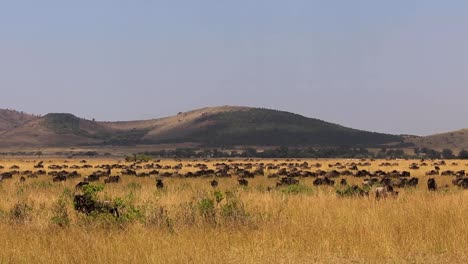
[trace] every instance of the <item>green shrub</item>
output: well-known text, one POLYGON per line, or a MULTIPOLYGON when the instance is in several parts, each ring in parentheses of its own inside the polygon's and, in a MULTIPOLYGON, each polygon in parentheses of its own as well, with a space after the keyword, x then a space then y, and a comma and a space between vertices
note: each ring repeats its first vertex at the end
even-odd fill
POLYGON ((104 190, 104 186, 102 185, 90 185, 92 184, 83 186, 83 191, 84 195, 89 197, 93 199, 94 200, 98 199, 97 198, 98 193, 104 190))
POLYGON ((53 223, 61 227, 65 227, 70 225, 70 221, 69 215, 67 207, 67 202, 66 198, 68 194, 67 195, 65 191, 64 193, 54 204, 52 209, 53 215, 51 219, 52 223, 53 223))
POLYGON ((216 222, 216 212, 215 203, 213 199, 209 198, 204 198, 200 200, 198 204, 198 208, 199 212, 203 219, 209 222, 216 222))
POLYGON ((310 187, 303 185, 290 185, 281 189, 281 192, 288 195, 308 194, 312 194, 313 193, 313 189, 310 187))
POLYGON ((134 195, 131 191, 128 195, 123 198, 118 197, 114 199, 113 204, 113 206, 117 208, 120 213, 120 218, 119 216, 118 220, 123 223, 126 222, 131 222, 135 220, 139 220, 144 219, 144 210, 140 207, 136 206, 134 200, 134 195))

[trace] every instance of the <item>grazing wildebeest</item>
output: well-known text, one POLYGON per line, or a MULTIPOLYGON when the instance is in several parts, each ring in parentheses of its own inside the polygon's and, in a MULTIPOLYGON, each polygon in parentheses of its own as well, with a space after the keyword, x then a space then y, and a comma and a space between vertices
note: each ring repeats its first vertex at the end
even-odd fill
POLYGON ((85 180, 89 182, 98 181, 99 181, 100 177, 100 175, 94 174, 94 173, 92 174, 87 177, 85 177, 85 180))
POLYGON ((314 186, 318 186, 323 184, 323 182, 322 178, 318 178, 314 180, 313 183, 314 186))
POLYGON ((68 178, 64 175, 58 175, 54 177, 53 178, 53 182, 57 182, 66 181, 67 179, 68 178))
POLYGON ((156 181, 156 185, 157 189, 162 189, 164 188, 164 184, 162 179, 157 179, 156 181))
POLYGON ((31 174, 26 177, 31 178, 38 178, 38 175, 34 173, 31 174))
POLYGON ((6 173, 2 173, 0 176, 3 178, 1 179, 11 179, 13 177, 13 173, 9 172, 4 172, 6 173))
POLYGON ((137 174, 135 170, 129 169, 125 169, 121 171, 121 174, 124 175, 135 175, 137 174))
POLYGON ((437 170, 432 170, 428 172, 426 172, 426 176, 432 176, 439 175, 439 171, 437 170))
POLYGON ((284 185, 295 185, 299 184, 299 180, 296 179, 291 177, 284 177, 278 182, 277 183, 277 187, 284 185))
POLYGON ((20 177, 20 182, 23 183, 26 181, 26 178, 23 176, 20 177))
POLYGON ((120 176, 111 176, 107 177, 104 181, 105 184, 110 183, 118 183, 120 180, 120 176))
POLYGON ((43 161, 40 161, 38 164, 34 165, 34 168, 44 168, 43 163, 43 161))
POLYGON ((385 199, 383 198, 392 197, 397 197, 399 192, 394 190, 394 188, 390 185, 384 185, 386 186, 376 188, 376 200, 385 199))
POLYGON ((431 191, 437 191, 438 187, 437 186, 436 180, 434 178, 430 178, 430 180, 429 178, 427 182, 428 190, 431 191))
POLYGON ((248 186, 248 182, 249 184, 248 180, 247 180, 243 178, 239 178, 238 181, 239 185, 242 186, 248 186))
POLYGON ((392 179, 388 177, 385 177, 381 179, 380 182, 382 185, 391 185, 392 183, 392 179))
POLYGON ((342 180, 341 178, 340 185, 345 186, 348 184, 346 180, 346 179, 343 178, 342 180))
POLYGON ((419 181, 419 179, 414 177, 412 178, 408 181, 407 185, 411 187, 416 187, 418 185, 419 181))
POLYGON ((454 179, 453 178, 452 183, 455 185, 459 187, 462 187, 464 189, 468 189, 468 178, 467 178, 458 177, 454 179))
POLYGON ((336 183, 335 182, 334 180, 331 180, 327 177, 323 177, 325 178, 318 178, 314 180, 313 185, 317 186, 322 185, 327 185, 332 186, 336 183))
POLYGON ((213 188, 219 187, 218 186, 218 181, 215 179, 213 179, 210 183, 213 188))

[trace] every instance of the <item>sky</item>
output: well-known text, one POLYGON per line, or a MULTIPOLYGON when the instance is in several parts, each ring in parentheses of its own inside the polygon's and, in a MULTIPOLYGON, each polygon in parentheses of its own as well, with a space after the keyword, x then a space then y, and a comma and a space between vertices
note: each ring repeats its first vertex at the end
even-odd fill
POLYGON ((165 1, 147 0, 0 0, 0 108, 16 109, 30 113, 69 112, 81 117, 109 121, 157 118, 207 106, 235 105, 270 108, 292 112, 355 128, 386 133, 426 135, 454 130, 468 127, 468 0, 410 0, 377 1, 373 0, 234 0, 169 0, 165 1))

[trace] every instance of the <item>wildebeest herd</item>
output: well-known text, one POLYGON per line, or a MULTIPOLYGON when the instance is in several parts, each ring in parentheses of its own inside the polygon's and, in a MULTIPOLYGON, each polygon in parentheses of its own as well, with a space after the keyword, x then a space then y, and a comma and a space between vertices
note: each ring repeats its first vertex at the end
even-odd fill
MULTIPOLYGON (((257 177, 264 177, 272 183, 267 190, 272 190, 287 186, 310 183, 317 188, 321 186, 330 186, 338 188, 350 188, 356 191, 361 196, 368 196, 371 189, 375 192, 375 198, 379 200, 387 197, 398 196, 399 189, 417 187, 422 177, 426 177, 427 190, 436 191, 440 188, 449 188, 449 185, 439 186, 434 177, 450 177, 453 186, 464 189, 468 189, 468 179, 464 170, 450 170, 449 168, 460 165, 442 160, 421 160, 413 162, 403 169, 398 160, 356 160, 325 162, 318 160, 312 162, 303 160, 255 160, 251 159, 237 160, 181 160, 142 162, 129 163, 120 161, 98 164, 86 160, 76 161, 34 161, 31 169, 23 169, 18 163, 7 167, 0 165, 0 182, 17 178, 18 182, 23 184, 32 178, 39 178, 48 179, 55 183, 65 182, 75 179, 79 181, 75 186, 75 192, 79 193, 83 187, 92 183, 118 184, 122 178, 131 177, 154 177, 155 188, 160 189, 167 187, 163 179, 170 178, 207 178, 207 184, 214 188, 218 188, 220 184, 218 180, 222 178, 236 178, 239 186, 249 187, 249 181, 257 177), (351 178, 354 184, 349 184, 351 178), (377 168, 371 171, 371 167, 377 168)), ((95 206, 105 208, 103 204, 95 206)), ((77 194, 77 201, 82 198, 77 194)))

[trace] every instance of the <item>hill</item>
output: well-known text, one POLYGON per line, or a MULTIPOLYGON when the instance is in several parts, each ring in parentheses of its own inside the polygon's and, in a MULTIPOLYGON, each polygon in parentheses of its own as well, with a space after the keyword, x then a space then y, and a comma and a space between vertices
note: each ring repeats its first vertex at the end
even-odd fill
POLYGON ((22 125, 37 118, 37 117, 17 111, 14 110, 0 109, 0 132, 1 132, 13 129, 22 125))
POLYGON ((397 136, 375 133, 348 128, 320 120, 286 112, 266 109, 246 108, 207 114, 203 114, 199 117, 191 120, 162 133, 150 133, 145 137, 149 142, 166 143, 196 142, 211 146, 229 146, 244 145, 267 146, 373 146, 391 143, 400 142, 401 138, 397 136))
POLYGON ((424 148, 424 147, 437 150, 441 150, 445 148, 455 150, 468 149, 468 129, 463 129, 461 130, 444 133, 423 137, 409 137, 404 141, 411 143, 420 148, 424 148))
POLYGON ((16 146, 27 147, 57 147, 91 145, 121 145, 125 146, 139 144, 179 144, 186 143, 214 147, 243 146, 334 146, 375 147, 387 144, 397 144, 402 142, 402 137, 353 129, 320 120, 282 111, 255 108, 228 106, 205 108, 191 111, 164 118, 138 121, 114 122, 97 122, 79 118, 71 114, 55 113, 33 118, 21 117, 17 120, 13 119, 0 135, 0 147, 12 147, 16 146))

